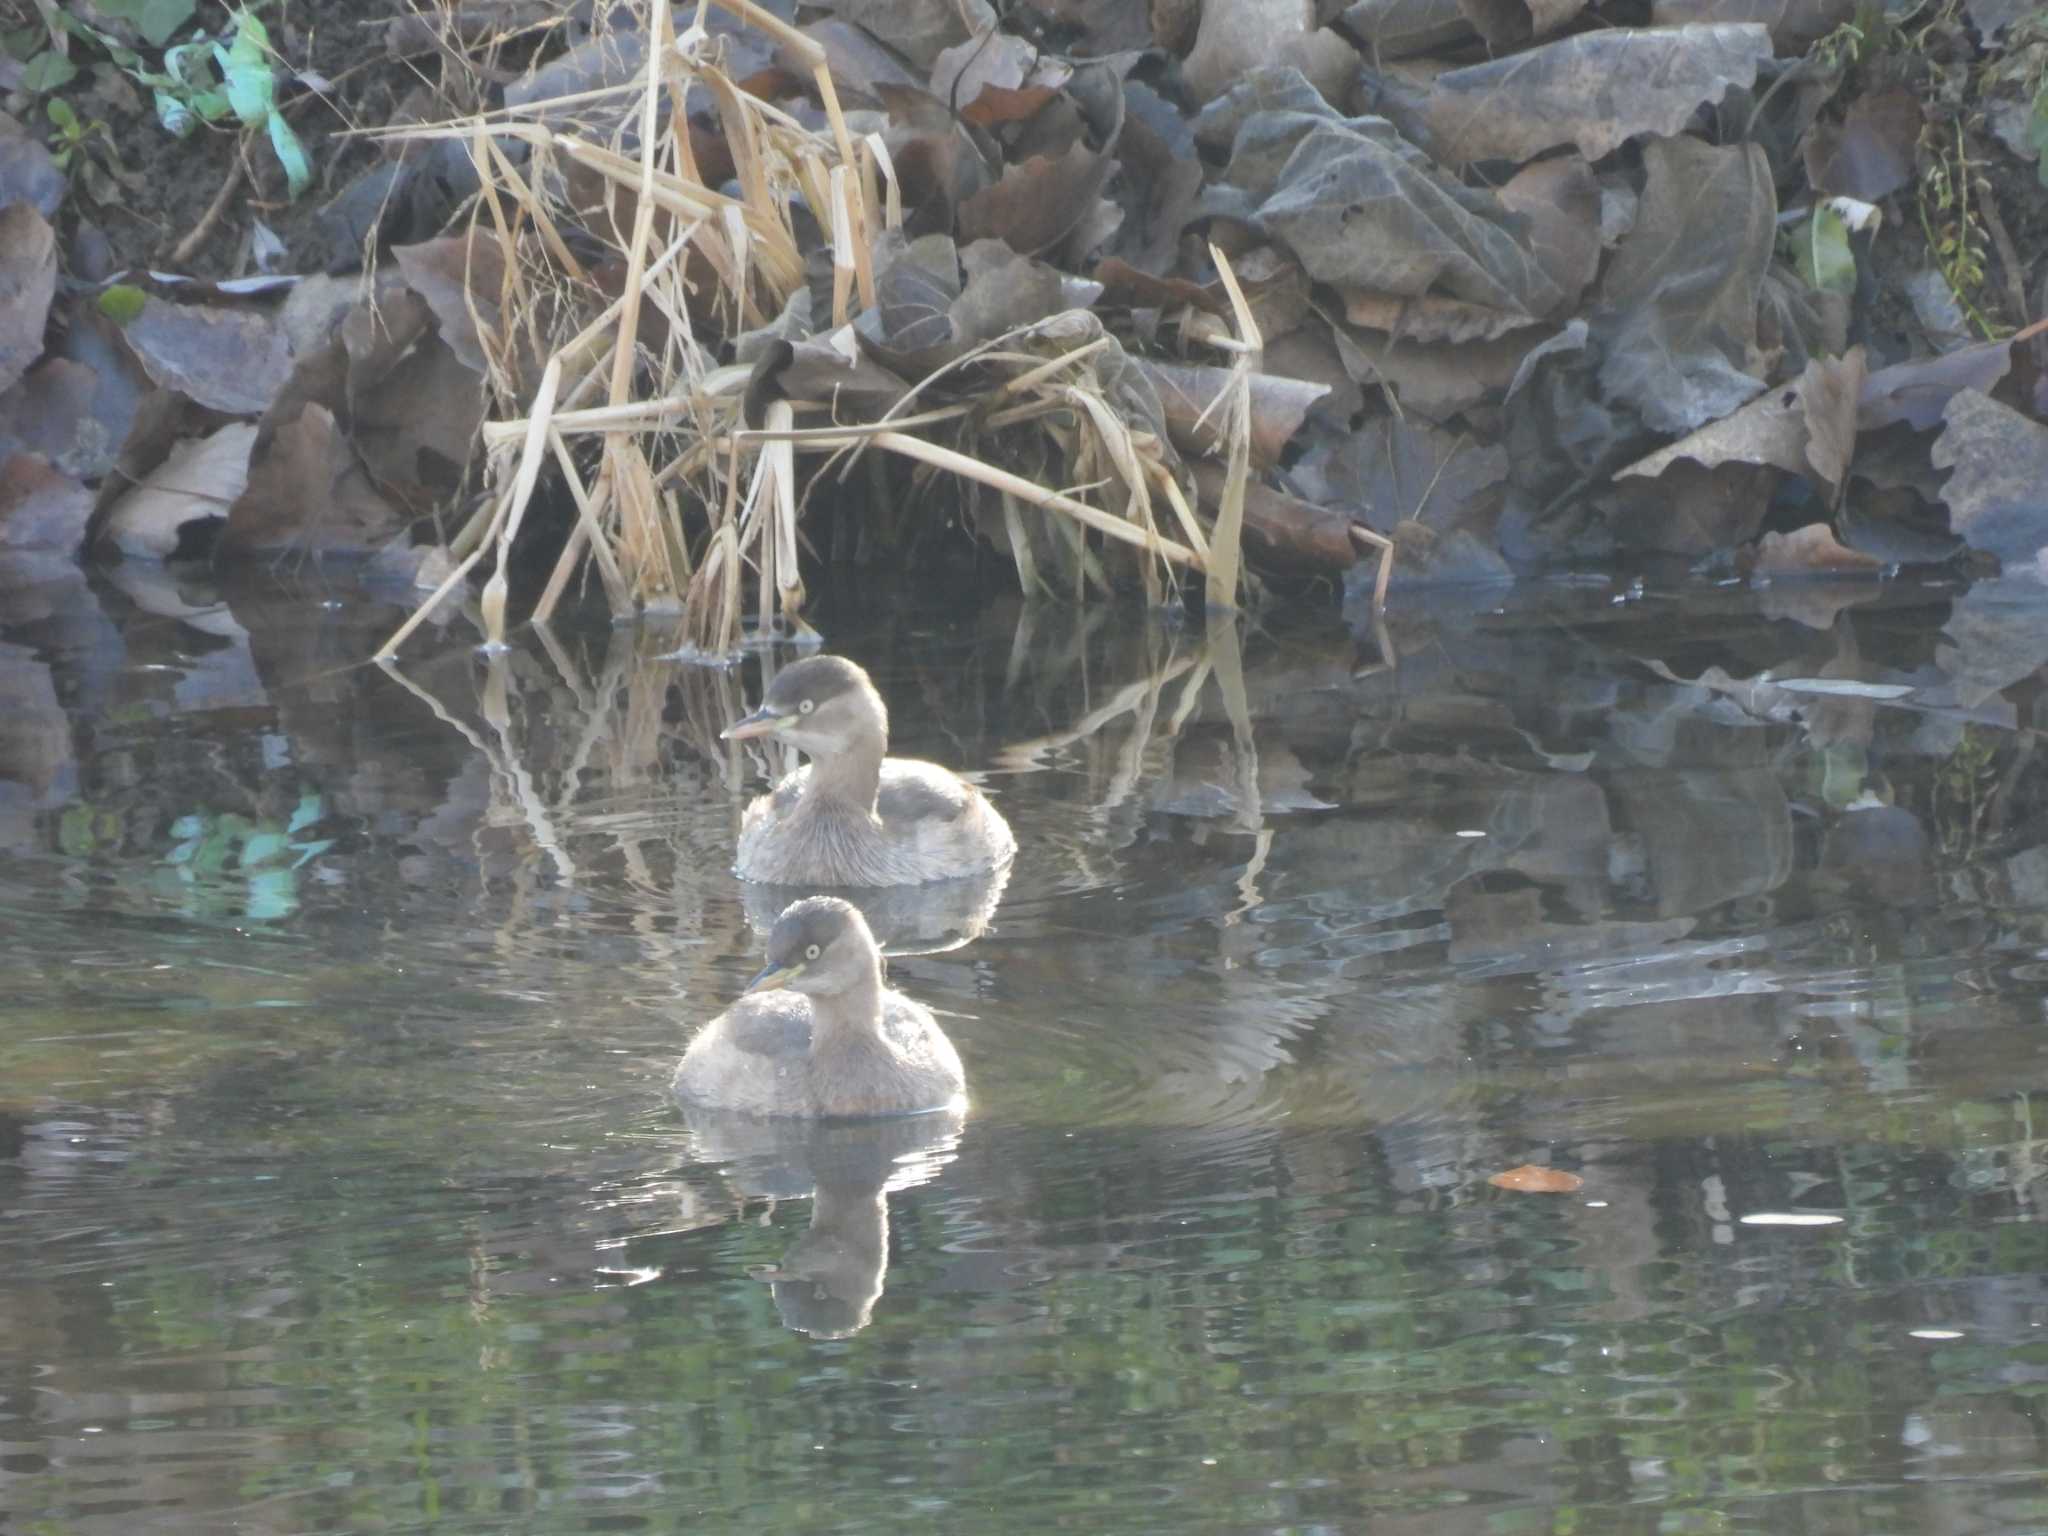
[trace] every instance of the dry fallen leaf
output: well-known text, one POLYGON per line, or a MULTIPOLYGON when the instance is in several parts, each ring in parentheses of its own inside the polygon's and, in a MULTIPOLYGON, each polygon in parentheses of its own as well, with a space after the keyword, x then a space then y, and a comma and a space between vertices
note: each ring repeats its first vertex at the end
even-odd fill
POLYGON ((114 543, 126 556, 160 559, 169 558, 179 547, 182 529, 195 522, 224 519, 247 485, 249 455, 259 431, 254 423, 237 422, 223 427, 209 436, 180 442, 156 468, 110 505, 101 528, 101 537, 114 543))
POLYGON ((1526 1164, 1492 1175, 1488 1181, 1492 1186, 1523 1193, 1573 1193, 1584 1187, 1584 1178, 1569 1172, 1532 1164, 1526 1164))
POLYGON ((1500 158, 1524 164, 1550 148, 1573 143, 1589 163, 1601 159, 1634 137, 1678 135, 1701 105, 1716 103, 1732 88, 1749 88, 1774 51, 1768 31, 1758 24, 1734 24, 1642 29, 1612 28, 1579 34, 1503 58, 1438 75, 1420 100, 1389 99, 1385 109, 1398 125, 1447 167, 1500 158))
POLYGON ((1931 450, 1934 466, 1953 470, 1942 491, 1942 501, 1949 508, 1952 528, 1974 548, 1994 553, 2007 568, 2033 564, 2048 543, 2048 438, 2048 428, 1975 390, 1961 390, 1950 400, 1944 413, 1945 428, 1931 450))
POLYGON ((1814 523, 1785 534, 1767 533, 1757 546, 1748 569, 1752 575, 1772 577, 1825 576, 1880 576, 1884 566, 1876 557, 1842 546, 1827 524, 1814 523))
POLYGON ((1317 7, 1309 0, 1204 0, 1196 39, 1182 69, 1191 96, 1203 104, 1227 92, 1247 71, 1269 65, 1287 65, 1299 69, 1307 80, 1329 99, 1339 98, 1357 68, 1357 53, 1332 30, 1317 28, 1317 7))
POLYGON ((1687 459, 1709 466, 1732 462, 1774 466, 1791 474, 1812 475, 1834 493, 1843 486, 1856 435, 1856 405, 1863 379, 1863 352, 1859 346, 1843 358, 1811 361, 1801 379, 1766 392, 1731 414, 1616 472, 1615 478, 1662 475, 1676 460, 1687 459))
POLYGON ((49 308, 55 292, 58 265, 54 230, 35 207, 27 203, 16 203, 0 211, 0 390, 6 390, 22 377, 41 354, 49 308))
POLYGON ((1922 109, 1916 97, 1902 90, 1857 98, 1840 125, 1815 123, 1801 149, 1811 185, 1820 196, 1845 196, 1874 203, 1911 182, 1915 174, 1915 154, 1922 127, 1922 109))
POLYGON ((182 305, 151 295, 139 315, 122 329, 125 338, 151 380, 162 388, 176 390, 209 409, 232 415, 258 415, 270 407, 294 367, 288 342, 274 314, 238 306, 182 305))

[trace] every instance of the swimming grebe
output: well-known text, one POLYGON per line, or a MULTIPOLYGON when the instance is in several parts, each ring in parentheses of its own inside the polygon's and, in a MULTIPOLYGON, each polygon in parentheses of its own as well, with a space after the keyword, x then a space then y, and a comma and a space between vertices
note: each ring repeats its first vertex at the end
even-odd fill
POLYGON ((922 1113, 964 1105, 964 1074, 958 1054, 929 1011, 920 1004, 883 986, 881 953, 858 909, 837 898, 811 897, 789 906, 770 933, 766 966, 750 983, 744 996, 693 1039, 671 1081, 674 1093, 692 1104, 754 1115, 784 1117, 864 1117, 922 1113))
POLYGON ((735 869, 743 879, 767 883, 820 886, 888 886, 967 878, 1005 865, 1016 850, 1008 825, 976 788, 937 764, 887 757, 887 712, 865 670, 841 657, 819 655, 795 663, 776 676, 760 707, 725 730, 726 739, 768 738, 794 745, 812 760, 748 807, 740 835, 735 869))

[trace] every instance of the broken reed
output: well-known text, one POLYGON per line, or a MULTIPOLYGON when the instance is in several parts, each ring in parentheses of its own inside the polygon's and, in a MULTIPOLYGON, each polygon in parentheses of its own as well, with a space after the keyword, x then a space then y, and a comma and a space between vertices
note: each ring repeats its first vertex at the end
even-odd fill
POLYGON ((1262 341, 1226 259, 1214 253, 1231 298, 1236 334, 1209 337, 1233 356, 1235 377, 1218 402, 1229 474, 1213 534, 1205 536, 1164 444, 1120 418, 1089 370, 1100 334, 1062 348, 1060 316, 985 344, 918 384, 875 424, 797 425, 826 408, 779 401, 760 430, 744 429, 740 402, 751 369, 720 364, 692 327, 685 277, 711 273, 721 328, 729 334, 773 320, 806 277, 792 204, 828 211, 833 255, 832 330, 875 301, 872 238, 902 222, 895 172, 879 134, 851 135, 820 44, 745 0, 700 0, 693 24, 678 36, 668 0, 650 0, 644 14, 644 63, 633 82, 392 136, 465 139, 483 185, 471 215, 501 247, 505 276, 496 328, 471 309, 497 401, 522 399, 520 355, 547 357, 522 416, 485 423, 489 495, 447 545, 455 566, 379 653, 392 656, 427 614, 494 556, 481 601, 488 644, 504 643, 509 557, 543 467, 553 464, 575 509, 575 522, 534 613, 545 621, 588 560, 614 613, 680 612, 691 644, 703 655, 730 655, 740 644, 743 568, 755 569, 761 633, 803 629, 797 555, 798 453, 855 457, 872 448, 973 482, 999 497, 1024 586, 1050 591, 1020 533, 1019 507, 1035 507, 1065 520, 1077 570, 1096 575, 1084 532, 1132 547, 1154 600, 1184 572, 1203 575, 1209 605, 1234 608, 1241 578, 1239 542, 1249 464, 1251 383, 1262 341), (547 290, 590 293, 590 273, 565 240, 546 189, 573 172, 600 183, 613 222, 585 221, 624 258, 622 293, 551 352, 539 334, 547 290), (735 85, 701 23, 709 2, 768 34, 809 68, 830 129, 821 135, 735 85), (733 163, 739 198, 711 189, 699 173, 680 106, 691 83, 710 93, 733 163), (1064 492, 1003 469, 973 449, 983 435, 1035 425, 1051 445, 1064 492), (912 410, 942 375, 973 359, 1006 376, 975 402, 912 410), (638 156, 625 154, 623 116, 607 146, 551 124, 635 96, 638 156), (659 310, 669 338, 657 358, 641 355, 641 311, 659 310), (600 445, 593 479, 572 445, 594 437, 600 445), (684 506, 701 507, 706 527, 692 543, 684 506), (1177 538, 1160 530, 1154 497, 1170 508, 1177 538), (524 173, 503 146, 517 142, 528 150, 524 173), (630 199, 631 230, 617 228, 619 206, 630 199), (933 440, 941 428, 958 432, 961 447, 933 440), (522 265, 538 255, 545 284, 522 265))

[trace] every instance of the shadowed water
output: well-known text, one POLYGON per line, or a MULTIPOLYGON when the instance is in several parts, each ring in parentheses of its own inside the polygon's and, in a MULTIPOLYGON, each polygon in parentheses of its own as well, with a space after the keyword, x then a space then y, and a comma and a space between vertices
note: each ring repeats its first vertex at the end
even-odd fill
POLYGON ((130 571, 117 586, 17 583, 0 612, 0 1533, 797 1530, 1956 1533, 2048 1530, 2048 1096, 2048 784, 2035 743, 2048 610, 2033 590, 1685 593, 1569 587, 1398 616, 1385 633, 1313 615, 1206 633, 1132 614, 822 601, 823 632, 877 676, 901 750, 966 770, 997 797, 1022 846, 1007 882, 878 909, 895 984, 935 1008, 968 1064, 972 1112, 886 1126, 772 1127, 683 1116, 664 1088, 683 1041, 753 973, 771 910, 728 874, 737 816, 772 764, 715 737, 785 653, 724 673, 679 664, 660 631, 565 626, 486 660, 463 618, 420 638, 393 672, 360 665, 399 614, 350 588, 213 592, 130 571), (1519 1193, 1488 1179, 1525 1162, 1579 1174, 1575 1193, 1519 1193))

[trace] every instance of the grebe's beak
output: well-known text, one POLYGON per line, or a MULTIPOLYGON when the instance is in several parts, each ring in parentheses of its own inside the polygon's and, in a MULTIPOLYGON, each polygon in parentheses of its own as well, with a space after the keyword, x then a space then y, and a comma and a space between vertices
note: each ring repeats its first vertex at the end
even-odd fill
POLYGON ((791 717, 772 710, 764 704, 762 707, 734 722, 721 733, 721 739, 734 741, 751 739, 776 734, 791 717))
POLYGON ((792 964, 780 965, 770 964, 754 976, 743 990, 748 994, 774 990, 785 986, 804 972, 805 962, 798 961, 792 964))

